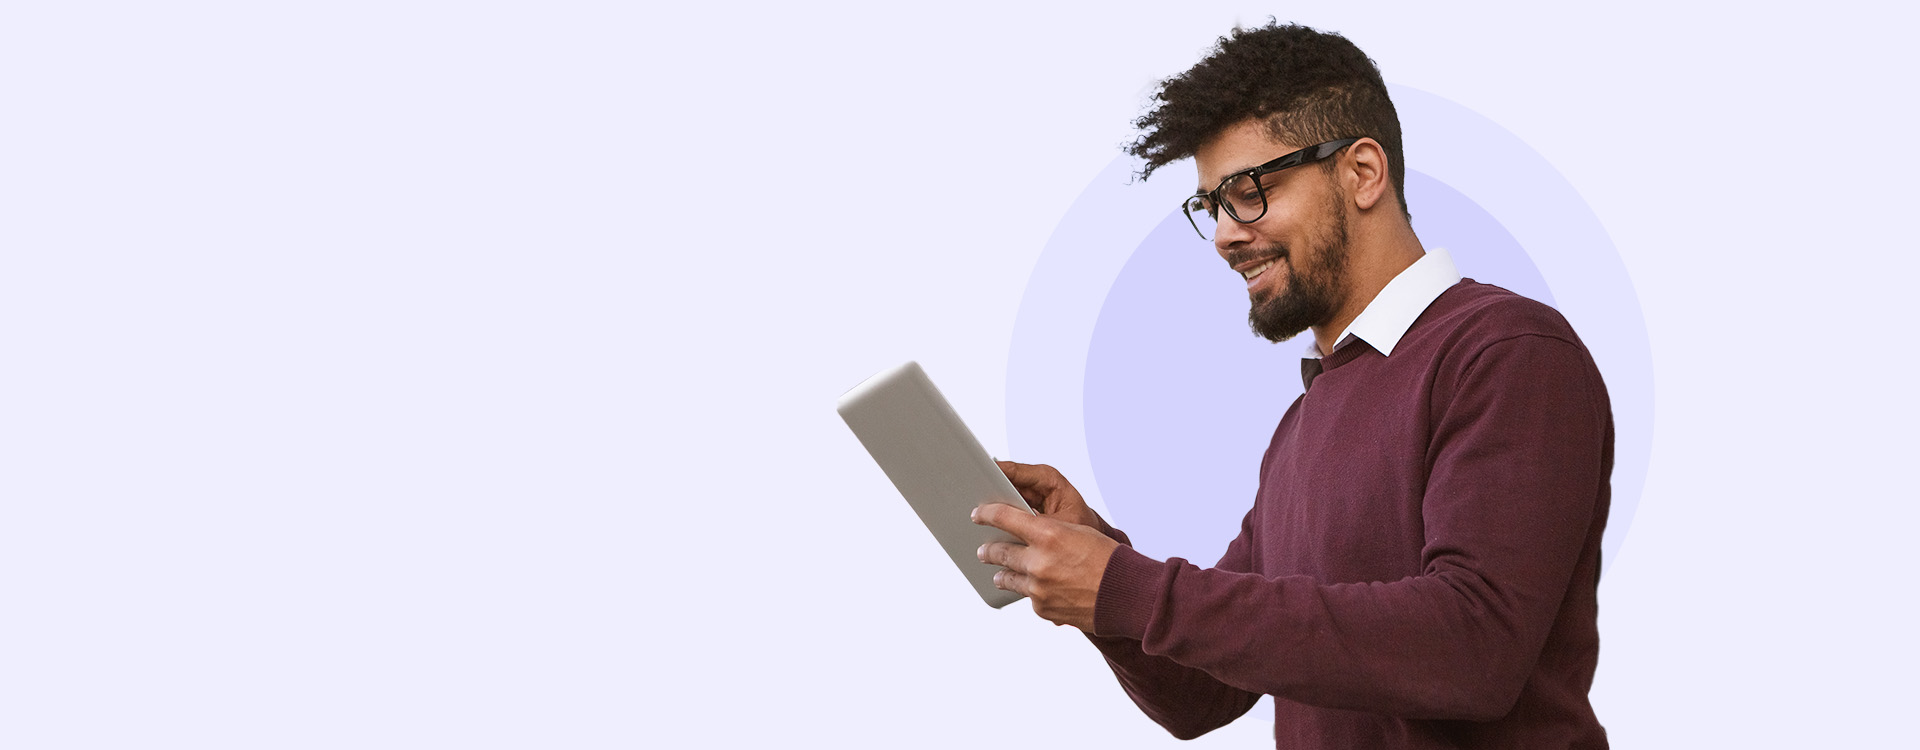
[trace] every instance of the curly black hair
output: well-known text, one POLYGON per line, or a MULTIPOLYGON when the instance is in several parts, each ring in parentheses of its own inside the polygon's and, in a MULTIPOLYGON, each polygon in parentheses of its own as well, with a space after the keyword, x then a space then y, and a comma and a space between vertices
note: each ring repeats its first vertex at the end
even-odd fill
MULTIPOLYGON (((1386 150, 1391 182, 1404 214, 1409 216, 1404 193, 1405 170, 1399 121, 1378 66, 1345 37, 1298 25, 1282 25, 1271 19, 1267 25, 1250 29, 1237 28, 1220 39, 1207 57, 1185 72, 1160 82, 1154 109, 1133 123, 1144 133, 1125 151, 1146 161, 1138 177, 1144 180, 1158 167, 1194 155, 1201 144, 1233 125, 1251 118, 1263 118, 1275 142, 1301 147, 1348 137, 1370 136, 1386 150)), ((1336 162, 1328 161, 1321 164, 1330 171, 1336 162)))

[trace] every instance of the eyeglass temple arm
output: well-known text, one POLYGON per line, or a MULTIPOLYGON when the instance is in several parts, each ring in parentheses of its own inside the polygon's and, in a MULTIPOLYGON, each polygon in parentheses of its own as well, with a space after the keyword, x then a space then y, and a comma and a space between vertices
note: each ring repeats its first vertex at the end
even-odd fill
POLYGON ((1326 158, 1336 151, 1340 149, 1358 142, 1359 138, 1349 138, 1332 141, 1323 144, 1316 154, 1316 160, 1326 158))

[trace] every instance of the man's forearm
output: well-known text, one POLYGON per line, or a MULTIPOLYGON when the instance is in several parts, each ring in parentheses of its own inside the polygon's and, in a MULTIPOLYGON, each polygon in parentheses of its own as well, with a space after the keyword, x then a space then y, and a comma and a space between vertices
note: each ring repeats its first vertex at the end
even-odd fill
POLYGON ((1232 722, 1254 706, 1261 695, 1232 687, 1199 670, 1181 665, 1166 657, 1147 654, 1138 640, 1121 637, 1104 637, 1088 634, 1089 641, 1102 653, 1124 690, 1144 714, 1180 739, 1192 739, 1232 722))
MULTIPOLYGON (((1088 634, 1089 641, 1100 650, 1126 693, 1145 714, 1180 739, 1191 739, 1232 722, 1252 707, 1262 696, 1227 685, 1201 670, 1185 666, 1165 657, 1146 654, 1139 639, 1120 637, 1104 637, 1088 634)), ((1126 533, 1101 522, 1101 531, 1122 544, 1124 549, 1132 550, 1126 533)), ((1229 549, 1229 559, 1245 555, 1243 539, 1229 549)))

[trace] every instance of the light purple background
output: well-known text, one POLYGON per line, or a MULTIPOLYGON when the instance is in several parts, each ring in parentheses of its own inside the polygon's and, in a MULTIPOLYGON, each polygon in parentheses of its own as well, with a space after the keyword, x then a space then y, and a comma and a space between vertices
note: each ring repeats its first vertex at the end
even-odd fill
MULTIPOLYGON (((1176 747, 1130 705, 1078 633, 978 603, 832 410, 834 397, 875 370, 918 358, 992 451, 1009 448, 1007 370, 1022 293, 1055 227, 1114 157, 1154 80, 1185 68, 1234 21, 1258 22, 1272 7, 1223 3, 942 6, 335 3, 269 7, 190 3, 20 5, 0 16, 0 652, 0 746, 30 748, 991 746, 1010 736, 1037 747, 1176 747)), ((1911 11, 1839 2, 1751 11, 1631 1, 1597 6, 1371 7, 1305 2, 1284 9, 1293 19, 1349 33, 1397 83, 1451 99, 1509 130, 1567 179, 1606 230, 1642 303, 1660 391, 1641 508, 1601 591, 1603 649, 1594 702, 1618 747, 1866 747, 1905 743, 1915 692, 1912 606, 1902 592, 1919 514, 1908 465, 1916 410, 1905 356, 1915 155, 1886 136, 1913 119, 1911 11)), ((1144 208, 1099 251, 1134 247, 1171 206, 1153 191, 1191 189, 1177 165, 1140 192, 1144 208)), ((1184 747, 1263 747, 1271 727, 1250 718, 1184 747)), ((1432 147, 1413 165, 1476 197, 1432 147)))

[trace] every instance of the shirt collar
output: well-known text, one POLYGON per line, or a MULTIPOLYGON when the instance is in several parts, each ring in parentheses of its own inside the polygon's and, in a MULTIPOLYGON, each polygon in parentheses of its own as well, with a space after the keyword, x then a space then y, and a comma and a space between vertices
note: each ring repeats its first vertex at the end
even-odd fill
MULTIPOLYGON (((1336 351, 1358 337, 1386 356, 1390 356, 1393 349, 1419 316, 1439 295, 1463 279, 1445 248, 1429 251, 1389 282, 1336 340, 1336 351)), ((1304 358, 1317 359, 1321 357, 1317 344, 1310 335, 1304 358)))

